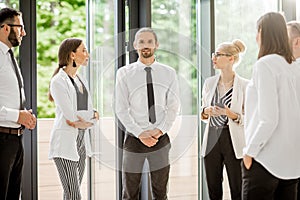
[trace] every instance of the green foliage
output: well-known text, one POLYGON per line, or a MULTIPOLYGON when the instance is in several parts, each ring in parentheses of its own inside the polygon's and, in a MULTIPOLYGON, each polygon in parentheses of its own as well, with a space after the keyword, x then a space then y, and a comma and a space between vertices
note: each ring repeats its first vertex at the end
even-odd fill
POLYGON ((266 10, 278 11, 278 4, 276 0, 270 1, 266 4, 259 6, 254 7, 253 5, 258 5, 262 2, 260 0, 244 1, 239 1, 239 3, 232 3, 229 1, 217 0, 215 4, 215 28, 216 32, 215 36, 216 40, 216 45, 226 41, 231 41, 235 39, 241 39, 246 45, 247 49, 239 65, 236 70, 240 75, 246 78, 251 78, 252 71, 252 67, 257 59, 258 48, 255 40, 256 36, 256 22, 260 16, 266 12, 266 10))
POLYGON ((181 3, 176 0, 164 1, 158 0, 154 0, 151 2, 152 6, 152 27, 156 30, 160 44, 156 55, 159 62, 166 64, 176 69, 179 76, 179 80, 182 106, 182 114, 194 114, 198 113, 197 103, 198 93, 198 71, 196 49, 197 51, 196 32, 196 0, 185 1, 185 3, 181 3))
POLYGON ((58 49, 61 42, 65 39, 71 37, 76 37, 85 40, 86 36, 86 22, 85 18, 86 14, 85 0, 66 0, 62 1, 56 0, 39 0, 37 3, 37 60, 38 68, 37 66, 38 76, 37 85, 38 89, 37 94, 37 106, 38 104, 37 112, 39 118, 47 118, 54 117, 54 104, 48 100, 47 94, 48 94, 49 83, 52 75, 55 69, 58 65, 57 58, 58 49))
POLYGON ((3 0, 1 1, 0 2, 0 9, 5 8, 3 7, 8 7, 13 8, 19 10, 19 0, 3 0))

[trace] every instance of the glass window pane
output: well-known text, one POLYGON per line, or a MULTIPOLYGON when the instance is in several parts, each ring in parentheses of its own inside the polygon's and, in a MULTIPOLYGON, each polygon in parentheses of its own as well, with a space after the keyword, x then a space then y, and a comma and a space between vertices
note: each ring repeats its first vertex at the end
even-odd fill
MULTIPOLYGON (((63 198, 63 190, 60 178, 56 167, 53 160, 48 160, 50 137, 55 115, 55 104, 49 101, 47 96, 50 80, 54 71, 58 66, 58 50, 62 41, 67 38, 73 37, 82 39, 85 44, 86 32, 86 27, 85 23, 86 19, 86 7, 85 0, 79 0, 71 2, 67 1, 52 0, 50 1, 36 1, 36 13, 37 49, 37 86, 38 126, 37 124, 38 136, 38 191, 39 199, 43 199, 54 200, 63 198)), ((81 194, 83 199, 87 199, 88 193, 88 185, 87 180, 88 170, 86 167, 81 185, 81 194)), ((84 72, 85 67, 81 67, 80 73, 84 72)))
POLYGON ((108 0, 91 0, 89 7, 89 31, 88 35, 89 39, 90 59, 89 71, 90 83, 90 89, 93 96, 93 102, 95 107, 100 114, 100 118, 96 134, 92 134, 93 147, 95 151, 95 155, 92 158, 91 174, 92 182, 92 195, 93 199, 116 199, 115 156, 115 127, 113 107, 114 82, 115 78, 115 65, 114 30, 114 1, 108 0))
POLYGON ((7 7, 9 7, 14 9, 19 10, 19 0, 14 0, 6 1, 0 0, 0 9, 7 7))
POLYGON ((256 22, 260 16, 267 12, 274 11, 278 11, 278 0, 267 0, 263 1, 257 0, 247 1, 229 0, 231 1, 223 0, 215 0, 215 44, 217 45, 220 43, 227 41, 231 41, 235 39, 241 39, 246 45, 247 49, 239 65, 236 69, 237 73, 246 78, 250 78, 252 73, 252 67, 255 62, 257 58, 258 48, 256 42, 256 22))
POLYGON ((296 0, 296 20, 300 21, 300 0, 296 0))
POLYGON ((156 59, 160 62, 176 69, 178 76, 180 86, 181 104, 181 115, 177 118, 172 130, 168 133, 171 139, 172 148, 170 154, 171 167, 169 183, 169 189, 168 196, 170 200, 175 199, 198 199, 198 152, 197 128, 198 126, 197 116, 198 110, 197 101, 198 97, 197 86, 197 78, 198 72, 197 68, 196 43, 196 0, 172 0, 168 1, 158 0, 152 0, 152 28, 154 28, 158 35, 159 47, 156 53, 156 59))
MULTIPOLYGON (((242 57, 241 62, 236 68, 236 72, 243 77, 250 79, 252 74, 252 68, 257 59, 258 49, 256 42, 256 22, 260 16, 267 12, 274 11, 278 11, 278 0, 267 0, 263 1, 259 0, 246 1, 232 0, 229 1, 225 0, 215 0, 215 42, 216 46, 222 42, 231 41, 235 39, 239 39, 243 41, 246 45, 247 49, 245 53, 242 57)), ((224 186, 223 190, 225 199, 230 199, 230 194, 227 175, 226 174, 226 170, 224 170, 224 186)), ((217 69, 216 73, 219 73, 217 69)))

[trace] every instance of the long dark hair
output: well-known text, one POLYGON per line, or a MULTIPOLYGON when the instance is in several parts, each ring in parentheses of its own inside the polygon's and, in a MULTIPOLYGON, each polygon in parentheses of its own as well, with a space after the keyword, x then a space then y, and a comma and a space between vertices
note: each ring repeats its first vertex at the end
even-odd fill
POLYGON ((294 59, 291 48, 290 47, 288 36, 287 28, 286 26, 286 22, 282 14, 275 12, 269 12, 258 19, 257 24, 257 30, 262 32, 261 33, 261 42, 258 57, 258 59, 266 55, 273 54, 277 54, 283 56, 288 63, 292 63, 294 59))
MULTIPOLYGON (((69 39, 65 39, 61 44, 59 48, 58 55, 58 66, 55 70, 52 76, 53 77, 57 74, 60 69, 66 66, 71 62, 73 62, 70 57, 71 53, 72 52, 76 52, 77 48, 82 44, 82 40, 81 39, 73 38, 67 38, 69 39)), ((48 95, 48 99, 51 101, 54 101, 49 89, 48 95)), ((49 87, 50 89, 50 86, 49 87)))

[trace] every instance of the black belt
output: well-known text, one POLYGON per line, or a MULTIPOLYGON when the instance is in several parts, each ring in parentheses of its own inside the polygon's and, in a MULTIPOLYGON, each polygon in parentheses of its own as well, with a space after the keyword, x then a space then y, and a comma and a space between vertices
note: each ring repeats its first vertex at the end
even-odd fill
POLYGON ((19 136, 23 134, 24 133, 24 129, 22 127, 18 128, 1 127, 0 127, 0 133, 14 134, 19 136))

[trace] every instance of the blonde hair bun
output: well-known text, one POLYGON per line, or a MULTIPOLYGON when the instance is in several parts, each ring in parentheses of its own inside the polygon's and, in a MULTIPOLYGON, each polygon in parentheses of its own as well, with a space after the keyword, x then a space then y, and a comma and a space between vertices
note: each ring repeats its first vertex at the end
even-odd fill
POLYGON ((240 39, 236 39, 232 41, 233 45, 237 47, 239 53, 241 53, 245 51, 246 47, 243 41, 239 40, 240 39))

